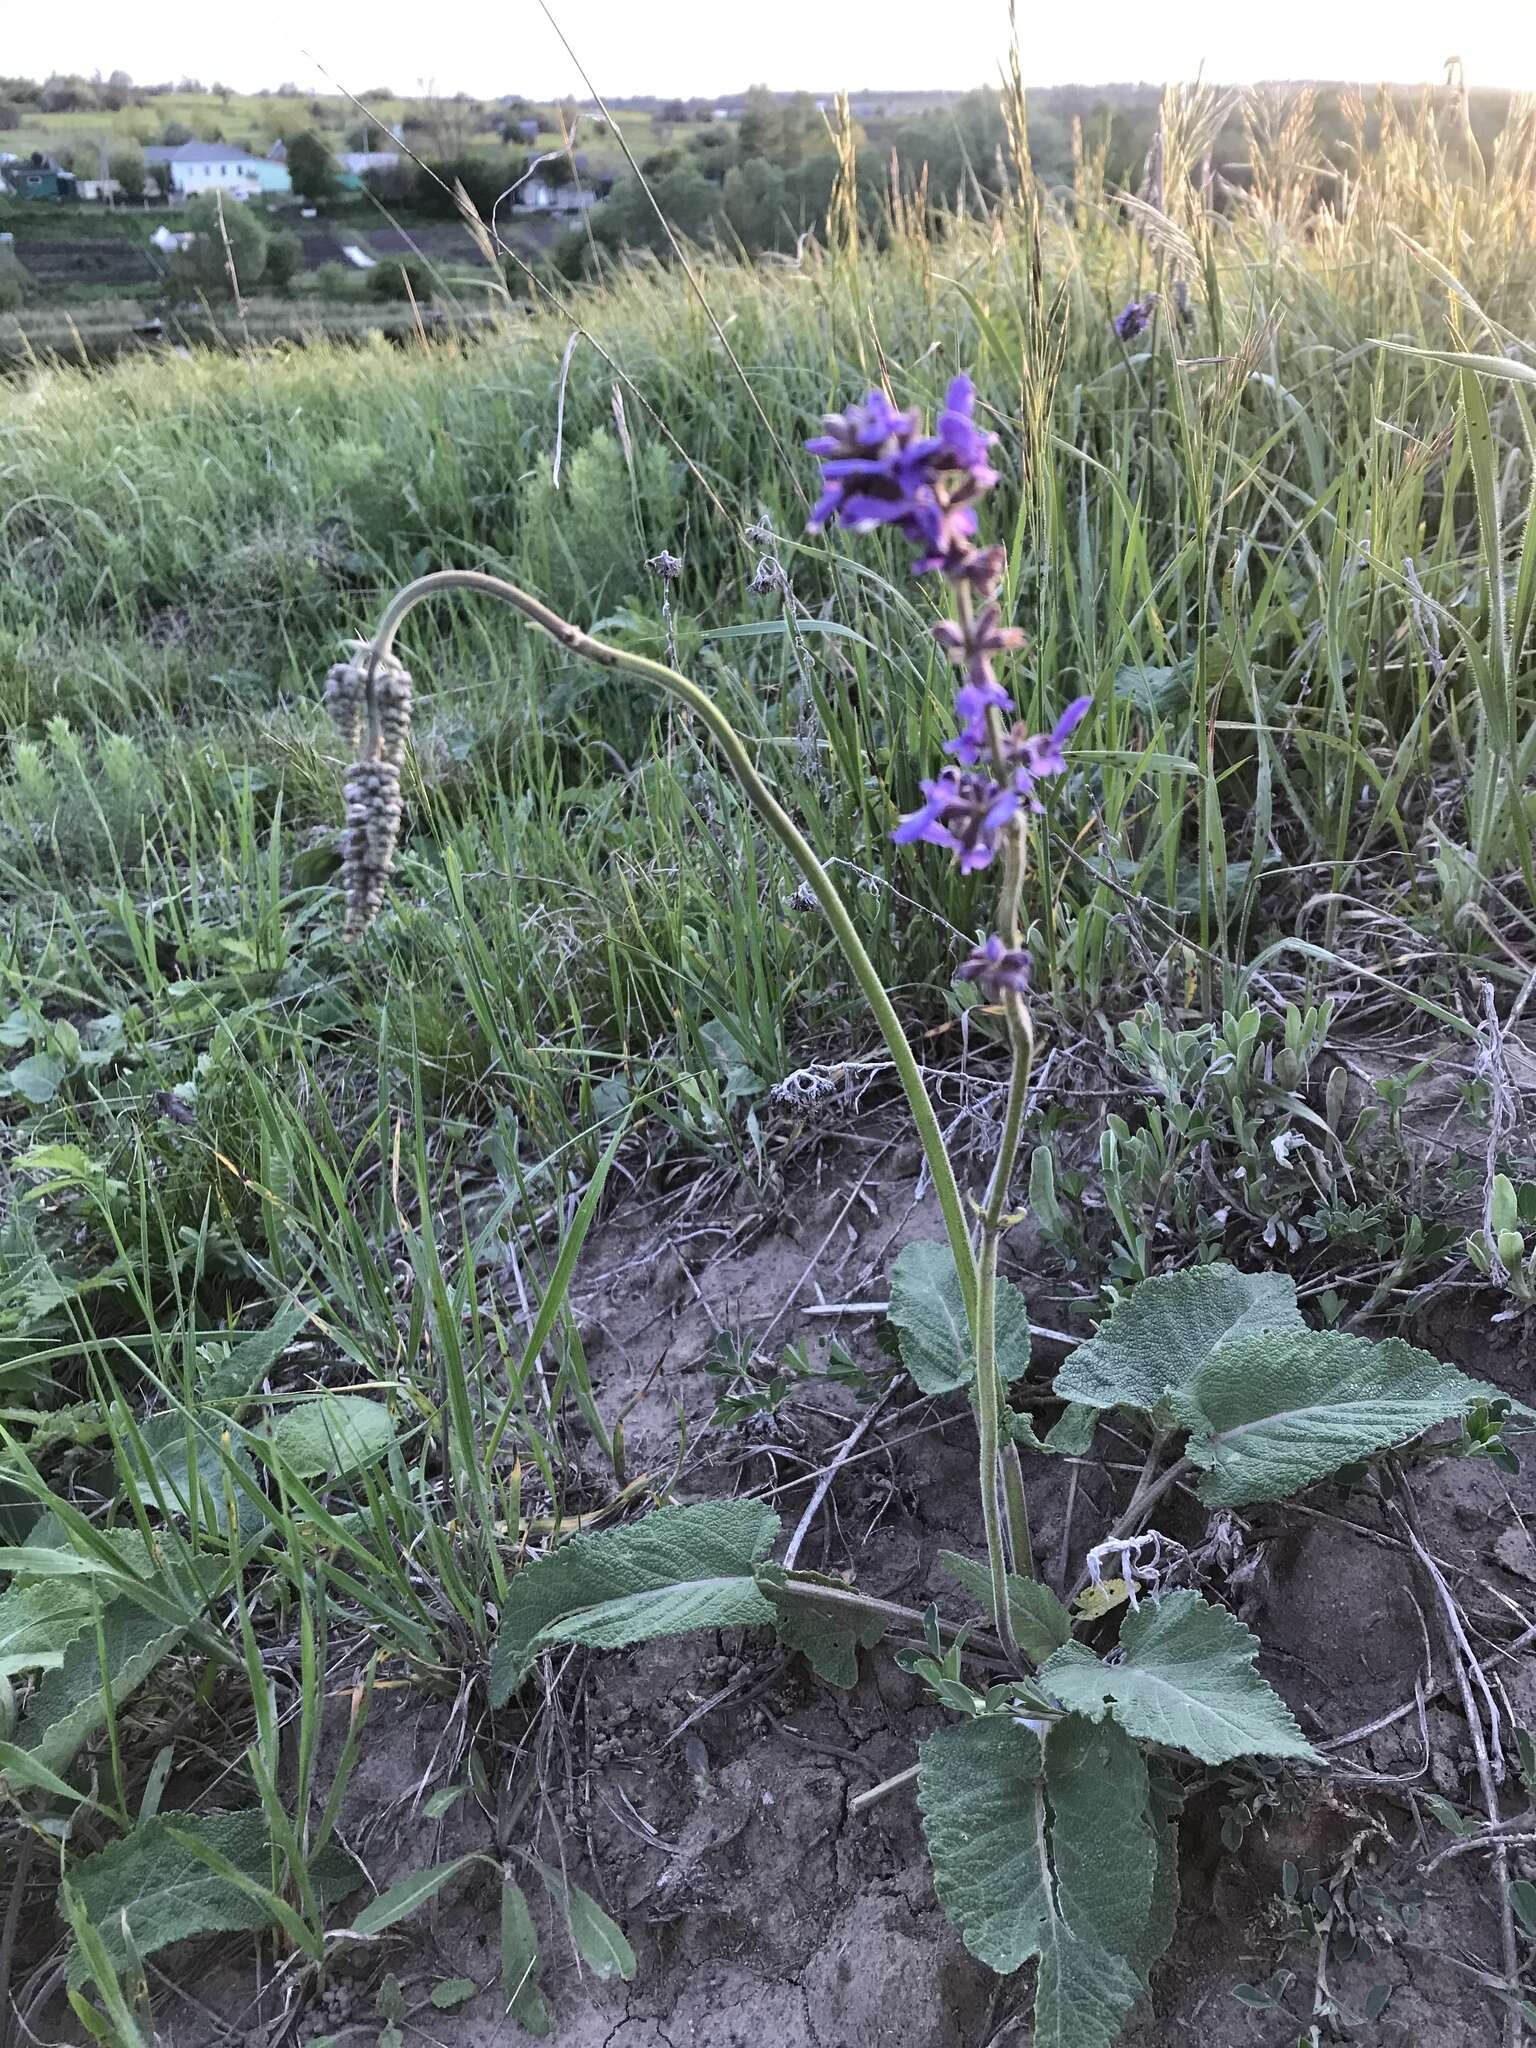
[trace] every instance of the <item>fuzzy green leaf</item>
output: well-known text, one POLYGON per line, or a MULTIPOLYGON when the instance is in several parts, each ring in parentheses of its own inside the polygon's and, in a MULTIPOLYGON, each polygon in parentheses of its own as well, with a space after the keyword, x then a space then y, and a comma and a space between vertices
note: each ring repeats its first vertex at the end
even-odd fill
POLYGON ((64 1061, 49 1052, 33 1055, 21 1061, 0 1076, 0 1093, 14 1093, 36 1107, 45 1105, 54 1098, 68 1071, 64 1061))
POLYGON ((1488 1389, 1398 1338, 1375 1342, 1341 1333, 1304 1331, 1247 1338, 1218 1348, 1170 1399, 1176 1419, 1191 1433, 1186 1454, 1207 1473, 1197 1491, 1209 1506, 1232 1506, 1283 1499, 1344 1465, 1403 1442, 1460 1413, 1488 1389))
POLYGON ((1259 1642, 1235 1616, 1186 1589, 1125 1614, 1120 1633, 1121 1661, 1106 1665, 1078 1643, 1063 1648, 1041 1668, 1040 1682, 1068 1708, 1097 1720, 1107 1708, 1133 1736, 1189 1752, 1209 1764, 1250 1754, 1315 1759, 1315 1754, 1280 1697, 1255 1670, 1259 1642))
MULTIPOLYGON (((112 1701, 119 1706, 181 1641, 188 1624, 170 1622, 125 1596, 112 1601, 101 1617, 101 1643, 107 1660, 105 1677, 95 1628, 77 1637, 66 1650, 62 1666, 49 1672, 37 1687, 19 1731, 19 1745, 51 1769, 62 1772, 106 1718, 105 1684, 110 1684, 112 1701)), ((218 1564, 210 1559, 197 1569, 210 1592, 221 1574, 218 1564)), ((55 1595, 71 1584, 90 1585, 91 1581, 53 1582, 55 1595)))
POLYGON ((267 1328, 239 1336, 228 1351, 212 1363, 198 1388, 201 1403, 243 1405, 249 1400, 303 1327, 310 1321, 310 1312, 303 1305, 291 1302, 279 1311, 267 1328))
POLYGON ((526 1676, 540 1647, 554 1641, 580 1642, 595 1647, 615 1647, 697 1628, 772 1624, 775 1611, 753 1579, 753 1567, 767 1552, 779 1530, 779 1518, 763 1504, 724 1500, 695 1506, 662 1509, 629 1526, 574 1536, 516 1574, 503 1607, 491 1668, 491 1703, 502 1705, 526 1676))
POLYGON ((482 1859, 471 1853, 448 1862, 412 1872, 374 1897, 353 1919, 350 1932, 360 1935, 375 1935, 411 1915, 437 1895, 459 1871, 482 1859))
MULTIPOLYGON (((903 1248, 892 1269, 888 1318, 897 1332, 901 1359, 922 1393, 937 1395, 969 1385, 975 1372, 974 1350, 953 1256, 947 1244, 920 1240, 903 1248)), ((999 1281, 996 1305, 996 1356, 1001 1377, 1010 1381, 1024 1375, 1030 1363, 1030 1336, 1027 1304, 1019 1290, 1007 1281, 999 1281)))
POLYGON ((918 1797, 940 1900, 973 1955, 1003 1975, 1038 1956, 1033 2038, 1037 2048, 1110 2048, 1144 1984, 1146 1930, 1157 1881, 1160 1841, 1149 1816, 1147 1769, 1134 1743, 1110 1721, 1097 1727, 1075 1716, 1053 1727, 1044 1742, 1011 1718, 989 1717, 942 1729, 921 1747, 918 1797))
MULTIPOLYGON (((1011 1572, 1006 1581, 1010 1624, 1016 1645, 1032 1663, 1041 1664, 1071 1638, 1072 1624, 1069 1613, 1049 1587, 1011 1572)), ((938 1563, 977 1601, 996 1627, 998 1619, 993 1610, 990 1570, 986 1563, 948 1550, 939 1552, 938 1563)))
POLYGON ((91 1623, 97 1600, 88 1578, 50 1579, 13 1584, 0 1599, 0 1677, 31 1669, 55 1669, 63 1662, 63 1654, 91 1623))
POLYGON ((580 1887, 568 1882, 563 1887, 566 1918, 573 1943, 581 1960, 603 1982, 617 1977, 627 1982, 634 1978, 638 1966, 635 1954, 622 1930, 594 1899, 580 1887))
MULTIPOLYGON (((261 1810, 201 1815, 165 1813, 136 1828, 130 1835, 72 1866, 72 1885, 113 1964, 121 1971, 170 1943, 198 1934, 252 1930, 274 1923, 259 1899, 213 1869, 175 1838, 176 1833, 194 1839, 259 1888, 271 1887, 274 1876, 270 1832, 261 1810)), ((334 1846, 315 1859, 309 1870, 319 1896, 327 1901, 341 1897, 359 1881, 354 1864, 334 1846)), ((71 1965, 71 1979, 78 1983, 89 1971, 78 1952, 71 1965)))
POLYGON ((553 2022, 536 1978, 539 1956, 537 1936, 524 1893, 510 1878, 503 1882, 500 1931, 502 1991, 507 2013, 526 2032, 540 2039, 548 2036, 553 2022))
POLYGON ((395 1424, 384 1403, 364 1395, 325 1393, 296 1402, 282 1410, 273 1422, 270 1434, 271 1448, 282 1464, 299 1479, 343 1478, 384 1457, 396 1440, 395 1424))
POLYGON ((436 2010, 453 2010, 473 1997, 478 1988, 474 1980, 465 1976, 441 1981, 434 1986, 430 1995, 430 2002, 436 2010))
POLYGON ((1097 1409, 1124 1407, 1150 1411, 1187 1380, 1216 1349, 1258 1331, 1303 1328, 1292 1279, 1282 1273, 1246 1274, 1216 1263, 1146 1280, 1114 1310, 1093 1338, 1070 1353, 1054 1381, 1054 1391, 1066 1400, 1097 1409))
POLYGON ((1041 1447, 1050 1454, 1067 1457, 1084 1457, 1091 1448, 1100 1412, 1096 1407, 1070 1401, 1046 1435, 1041 1447))
MULTIPOLYGON (((779 1566, 759 1565, 756 1570, 756 1582, 773 1606, 775 1631, 784 1646, 805 1656, 822 1680, 846 1690, 858 1682, 857 1650, 871 1648, 885 1633, 889 1623, 877 1614, 861 1613, 857 1609, 826 1606, 782 1592, 790 1576, 779 1566)), ((844 1580, 803 1571, 794 1573, 794 1581, 846 1593, 852 1590, 844 1580)))

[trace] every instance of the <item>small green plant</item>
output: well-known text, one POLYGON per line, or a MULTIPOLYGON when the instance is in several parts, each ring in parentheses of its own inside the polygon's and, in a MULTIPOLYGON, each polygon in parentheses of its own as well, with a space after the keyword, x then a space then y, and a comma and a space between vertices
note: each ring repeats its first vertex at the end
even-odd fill
POLYGON ((1501 1172, 1492 1181, 1486 1223, 1467 1239, 1466 1250, 1477 1272, 1502 1284, 1519 1304, 1536 1303, 1536 1182, 1516 1184, 1501 1172))
MULTIPOLYGON (((967 1204, 906 1033, 835 881, 760 775, 752 751, 712 696, 670 666, 594 639, 515 586, 478 571, 440 571, 410 584, 389 604, 374 639, 330 673, 326 700, 357 757, 348 779, 343 879, 352 930, 362 932, 381 908, 401 821, 400 773, 413 689, 392 648, 407 613, 442 592, 472 591, 514 608, 571 654, 660 689, 696 717, 822 909, 902 1084, 944 1220, 945 1242, 907 1246, 892 1273, 890 1314, 902 1363, 925 1394, 965 1393, 975 1414, 984 1559, 945 1559, 985 1617, 979 1631, 867 1597, 850 1585, 772 1562, 780 1518, 765 1504, 742 1500, 663 1508, 619 1529, 574 1534, 516 1573, 502 1598, 489 1680, 493 1705, 508 1701, 554 1645, 610 1648, 706 1628, 769 1627, 831 1684, 852 1684, 859 1654, 893 1631, 907 1637, 902 1660, 956 1718, 927 1739, 912 1770, 939 1897, 972 1953, 1002 1974, 1035 1960, 1034 2040, 1044 2048, 1110 2048, 1171 1937, 1177 1908, 1177 1790, 1152 1759, 1183 1755, 1218 1768, 1252 1757, 1297 1770, 1322 1761, 1256 1666, 1259 1644, 1233 1613, 1169 1578, 1176 1548, 1145 1527, 1156 1505, 1181 1481, 1213 1508, 1276 1500, 1463 1414, 1491 1392, 1397 1339, 1379 1344, 1306 1326, 1290 1279, 1213 1264, 1149 1278, 1149 1236, 1125 1210, 1125 1248, 1142 1281, 1055 1377, 1064 1412, 1043 1446, 1007 1395, 1031 1364, 1028 1306, 998 1271, 1036 1051, 1023 913, 1033 820, 1092 701, 1075 700, 1046 736, 1006 722, 1015 708, 993 666, 1022 639, 1003 619, 1004 550, 977 545, 977 505, 996 480, 968 378, 955 378, 933 435, 880 391, 828 421, 815 442, 826 487, 811 523, 894 527, 949 587, 951 611, 932 632, 960 673, 951 756, 891 836, 949 850, 961 871, 999 874, 995 922, 955 971, 974 985, 1008 1060, 1005 1113, 985 1193, 967 1204), (1037 1575, 1023 1454, 1081 1453, 1108 1409, 1147 1441, 1145 1467, 1129 1508, 1085 1558, 1081 1585, 1120 1588, 1118 1645, 1103 1655, 1078 1634, 1113 1597, 1071 1608, 1037 1575)), ((1221 1094, 1241 1152, 1257 1156, 1262 1117, 1276 1095, 1326 1144, 1329 1128, 1296 1095, 1327 1034, 1328 1012, 1291 1012, 1261 1078, 1259 1013, 1248 1008, 1208 1034, 1170 1033, 1155 1015, 1137 1019, 1126 1040, 1172 1112, 1149 1154, 1125 1169, 1154 1207, 1201 1110, 1185 1098, 1197 1068, 1221 1094)))

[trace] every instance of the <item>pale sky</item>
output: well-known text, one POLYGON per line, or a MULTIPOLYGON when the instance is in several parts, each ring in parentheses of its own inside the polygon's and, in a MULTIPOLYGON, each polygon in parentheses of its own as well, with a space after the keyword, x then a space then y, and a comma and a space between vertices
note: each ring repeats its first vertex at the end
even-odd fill
MULTIPOLYGON (((6 19, 0 42, 0 72, 33 76, 120 68, 148 83, 189 75, 244 91, 292 80, 306 90, 326 90, 325 71, 353 92, 386 85, 402 95, 422 91, 585 97, 579 73, 536 0, 455 1, 433 10, 414 0, 253 0, 241 7, 200 0, 71 0, 62 8, 0 0, 6 19)), ((1027 83, 1161 81, 1197 73, 1224 84, 1276 78, 1439 81, 1447 57, 1461 56, 1472 84, 1536 89, 1536 0, 1291 0, 1259 7, 1246 0, 1019 0, 1020 35, 1027 83)), ((1007 45, 1007 0, 940 6, 920 0, 550 0, 555 13, 600 93, 710 95, 764 82, 776 88, 961 88, 995 80, 1007 45)))

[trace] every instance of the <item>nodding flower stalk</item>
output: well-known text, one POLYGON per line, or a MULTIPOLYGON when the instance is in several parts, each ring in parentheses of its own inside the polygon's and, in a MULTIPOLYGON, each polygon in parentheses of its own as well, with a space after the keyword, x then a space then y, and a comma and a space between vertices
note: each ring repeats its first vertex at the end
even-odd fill
POLYGON ((403 742, 400 703, 409 717, 410 679, 393 656, 394 637, 414 606, 446 593, 472 593, 509 606, 574 655, 662 690, 698 717, 758 815, 800 871, 822 909, 881 1032, 904 1091, 943 1215, 968 1318, 977 1311, 977 1262, 960 1191, 916 1057, 841 894, 800 830, 759 774, 748 748, 724 712, 700 686, 663 663, 592 638, 532 596, 497 576, 473 570, 448 570, 425 575, 403 588, 389 603, 371 642, 356 644, 352 659, 330 672, 325 701, 345 739, 360 752, 346 783, 347 819, 342 872, 349 936, 360 936, 379 910, 400 826, 399 750, 403 742))
POLYGON ((934 626, 935 637, 962 675, 954 702, 960 729, 946 747, 953 759, 922 785, 923 805, 898 823, 893 838, 940 845, 969 873, 998 863, 1001 881, 995 930, 955 970, 1003 1010, 1013 1055, 1002 1138, 974 1234, 917 1060, 843 898, 803 834, 764 782, 741 735, 705 690, 670 666, 593 638, 508 581, 481 571, 450 570, 419 577, 391 600, 373 637, 330 674, 326 701, 358 759, 348 775, 343 871, 349 935, 366 930, 382 901, 400 825, 400 765, 410 715, 411 680, 392 654, 396 634, 414 606, 447 592, 473 593, 510 606, 572 654, 661 690, 697 716, 755 810, 815 894, 878 1025, 902 1085, 942 1211, 975 1351, 981 1497, 997 1626, 1008 1640, 1007 1570, 1034 1571, 1017 1447, 1002 1456, 1002 1386, 996 1363, 996 1267, 1030 1082, 1035 1034, 1028 1005, 1029 960, 1020 926, 1028 817, 1042 809, 1037 786, 1065 769, 1064 746, 1092 700, 1074 701, 1047 736, 1007 722, 1015 709, 992 664, 1021 644, 1019 631, 1003 624, 997 596, 1007 562, 1003 548, 977 546, 977 504, 998 480, 986 457, 995 438, 975 426, 973 386, 955 378, 932 436, 880 392, 823 421, 825 431, 807 444, 821 459, 825 489, 809 523, 817 530, 832 520, 854 532, 894 525, 914 544, 916 574, 940 573, 953 593, 953 616, 934 626))
POLYGON ((914 547, 914 574, 939 573, 951 588, 953 614, 933 626, 934 637, 960 674, 954 705, 959 731, 945 746, 953 761, 920 785, 924 803, 896 825, 895 841, 932 843, 952 853, 963 872, 1001 869, 995 928, 955 970, 1003 1012, 1012 1058, 1002 1134, 976 1228, 977 1294, 972 1323, 981 1492, 995 1615, 1007 1636, 1006 1568, 1034 1575, 1029 1525, 1016 1446, 1001 1447, 1003 1389, 996 1362, 996 1268, 1033 1065, 1034 1029, 1028 1002, 1030 963, 1020 926, 1029 816, 1042 810, 1038 786, 1065 770, 1065 744, 1092 704, 1086 696, 1072 701, 1048 735, 1033 735, 1010 719, 1015 708, 993 664, 1022 645, 1022 633, 1003 623, 998 596, 1007 561, 1001 546, 978 546, 978 505, 998 479, 989 457, 996 438, 976 426, 974 387, 963 374, 952 381, 931 435, 914 412, 897 410, 881 390, 823 422, 824 432, 806 444, 821 462, 825 490, 810 519, 813 529, 830 523, 858 532, 890 525, 914 547), (999 1491, 1007 1510, 1008 1550, 1004 1547, 999 1491))

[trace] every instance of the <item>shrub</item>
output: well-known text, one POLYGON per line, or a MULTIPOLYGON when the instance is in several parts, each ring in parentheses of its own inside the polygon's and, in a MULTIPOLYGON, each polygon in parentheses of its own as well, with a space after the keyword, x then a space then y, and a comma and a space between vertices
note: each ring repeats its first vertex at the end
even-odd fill
POLYGON ((264 281, 272 290, 285 293, 291 289, 295 277, 302 266, 302 245, 297 235, 286 229, 270 233, 267 241, 264 281))
POLYGON ((9 245, 0 245, 0 312, 16 311, 24 302, 27 294, 28 277, 25 269, 9 245))
POLYGON ((185 229, 194 236, 190 245, 173 259, 172 278, 212 296, 229 296, 231 262, 242 291, 251 290, 264 276, 268 246, 267 232, 259 215, 240 203, 221 202, 218 195, 209 194, 191 201, 184 218, 185 229))
POLYGON ((432 296, 432 282, 430 274, 422 260, 414 256, 392 257, 380 261, 378 267, 367 274, 364 289, 369 297, 385 302, 414 300, 418 304, 430 303, 432 296))
POLYGON ((147 171, 143 157, 137 150, 116 153, 109 159, 109 175, 115 180, 125 197, 131 200, 143 199, 147 185, 147 171))

